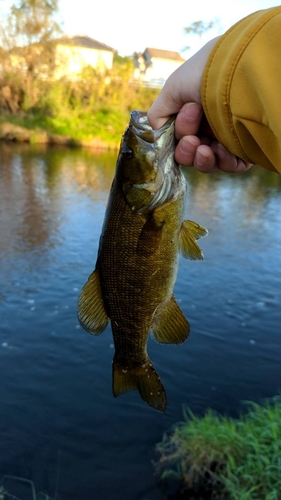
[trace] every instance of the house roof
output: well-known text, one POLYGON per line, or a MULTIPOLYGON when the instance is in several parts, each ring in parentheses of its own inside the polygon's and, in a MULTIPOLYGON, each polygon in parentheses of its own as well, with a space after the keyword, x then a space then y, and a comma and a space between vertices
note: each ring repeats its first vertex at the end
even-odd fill
POLYGON ((76 35, 74 36, 64 36, 56 40, 57 43, 63 45, 71 45, 88 48, 99 50, 114 52, 117 50, 113 48, 90 37, 86 35, 76 35))
POLYGON ((176 61, 183 62, 186 60, 182 58, 178 52, 171 51, 153 48, 146 48, 145 51, 146 52, 152 57, 163 59, 167 59, 176 61))

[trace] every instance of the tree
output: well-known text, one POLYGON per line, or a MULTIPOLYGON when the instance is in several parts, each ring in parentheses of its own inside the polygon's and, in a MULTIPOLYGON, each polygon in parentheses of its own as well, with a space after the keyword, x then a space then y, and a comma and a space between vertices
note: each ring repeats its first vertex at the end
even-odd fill
POLYGON ((216 23, 216 21, 202 22, 204 21, 195 21, 189 26, 184 28, 184 32, 187 34, 195 34, 200 36, 210 29, 213 28, 216 23))
POLYGON ((17 44, 17 46, 28 46, 37 43, 45 43, 51 40, 60 30, 59 25, 55 17, 58 12, 58 0, 19 0, 11 6, 10 14, 8 17, 8 21, 10 29, 10 36, 13 42, 17 44))
MULTIPOLYGON (((184 28, 184 32, 188 35, 197 35, 200 37, 208 31, 218 25, 218 19, 211 21, 208 22, 198 21, 193 22, 190 26, 184 28)), ((185 51, 187 50, 191 47, 187 46, 182 50, 185 51)))
POLYGON ((53 69, 54 59, 54 40, 61 32, 58 19, 58 0, 17 0, 11 7, 8 15, 4 18, 0 24, 0 44, 3 49, 1 54, 2 64, 4 71, 4 76, 9 77, 15 77, 15 74, 22 79, 21 83, 26 96, 29 100, 33 98, 36 91, 34 82, 38 76, 46 78, 53 69))

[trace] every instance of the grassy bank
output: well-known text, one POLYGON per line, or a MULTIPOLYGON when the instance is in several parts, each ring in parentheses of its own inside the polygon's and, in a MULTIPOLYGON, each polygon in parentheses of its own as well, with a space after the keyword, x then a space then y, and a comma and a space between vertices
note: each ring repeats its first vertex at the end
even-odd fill
POLYGON ((189 411, 184 411, 184 422, 176 425, 169 435, 164 436, 163 441, 156 446, 160 458, 156 464, 156 472, 164 483, 169 484, 169 480, 176 481, 178 488, 177 498, 214 498, 224 500, 281 500, 281 397, 279 396, 261 405, 248 403, 246 412, 236 419, 219 416, 212 411, 208 411, 203 418, 196 417, 189 411))
POLYGON ((53 117, 46 115, 29 113, 25 114, 12 115, 4 114, 0 115, 0 140, 20 142, 27 142, 33 144, 41 143, 58 144, 69 146, 82 146, 106 149, 114 149, 118 148, 121 138, 129 119, 129 113, 123 114, 112 111, 104 113, 99 111, 90 116, 86 114, 78 115, 74 113, 70 113, 53 117))
POLYGON ((65 79, 55 80, 35 80, 32 85, 32 92, 28 93, 24 85, 24 76, 17 75, 17 79, 8 80, 0 85, 0 96, 4 89, 8 89, 9 99, 0 101, 0 139, 37 143, 57 143, 81 146, 88 146, 108 148, 118 148, 121 137, 129 120, 130 112, 135 109, 146 111, 158 96, 160 89, 154 89, 136 86, 131 83, 131 59, 128 64, 125 57, 125 62, 118 60, 107 76, 97 74, 93 68, 85 68, 74 81, 65 79))

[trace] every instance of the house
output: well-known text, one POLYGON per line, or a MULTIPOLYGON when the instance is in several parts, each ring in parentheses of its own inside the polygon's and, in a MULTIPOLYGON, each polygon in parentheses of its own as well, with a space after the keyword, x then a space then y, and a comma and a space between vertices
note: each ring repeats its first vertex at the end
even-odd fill
POLYGON ((162 87, 169 76, 185 61, 178 52, 171 51, 153 48, 146 48, 143 53, 134 53, 134 62, 135 66, 134 75, 135 80, 137 80, 148 86, 155 87, 162 87))
POLYGON ((107 69, 111 69, 113 64, 113 57, 116 51, 115 49, 85 35, 77 35, 73 36, 64 36, 56 41, 56 78, 59 78, 65 75, 74 77, 78 73, 86 66, 91 66, 102 73, 107 69))

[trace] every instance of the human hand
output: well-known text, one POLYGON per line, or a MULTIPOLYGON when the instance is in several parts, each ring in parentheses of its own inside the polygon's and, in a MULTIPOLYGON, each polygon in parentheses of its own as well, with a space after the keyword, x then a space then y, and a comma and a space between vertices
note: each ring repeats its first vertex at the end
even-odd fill
POLYGON ((181 66, 169 77, 157 99, 148 111, 148 118, 151 125, 154 129, 160 128, 168 119, 170 115, 177 114, 175 125, 175 135, 178 142, 175 152, 175 158, 178 163, 185 166, 193 166, 202 173, 209 173, 221 170, 228 172, 243 172, 250 168, 252 164, 246 162, 225 149, 216 139, 207 121, 202 105, 200 92, 203 73, 210 54, 219 37, 209 42, 198 52, 181 66))

